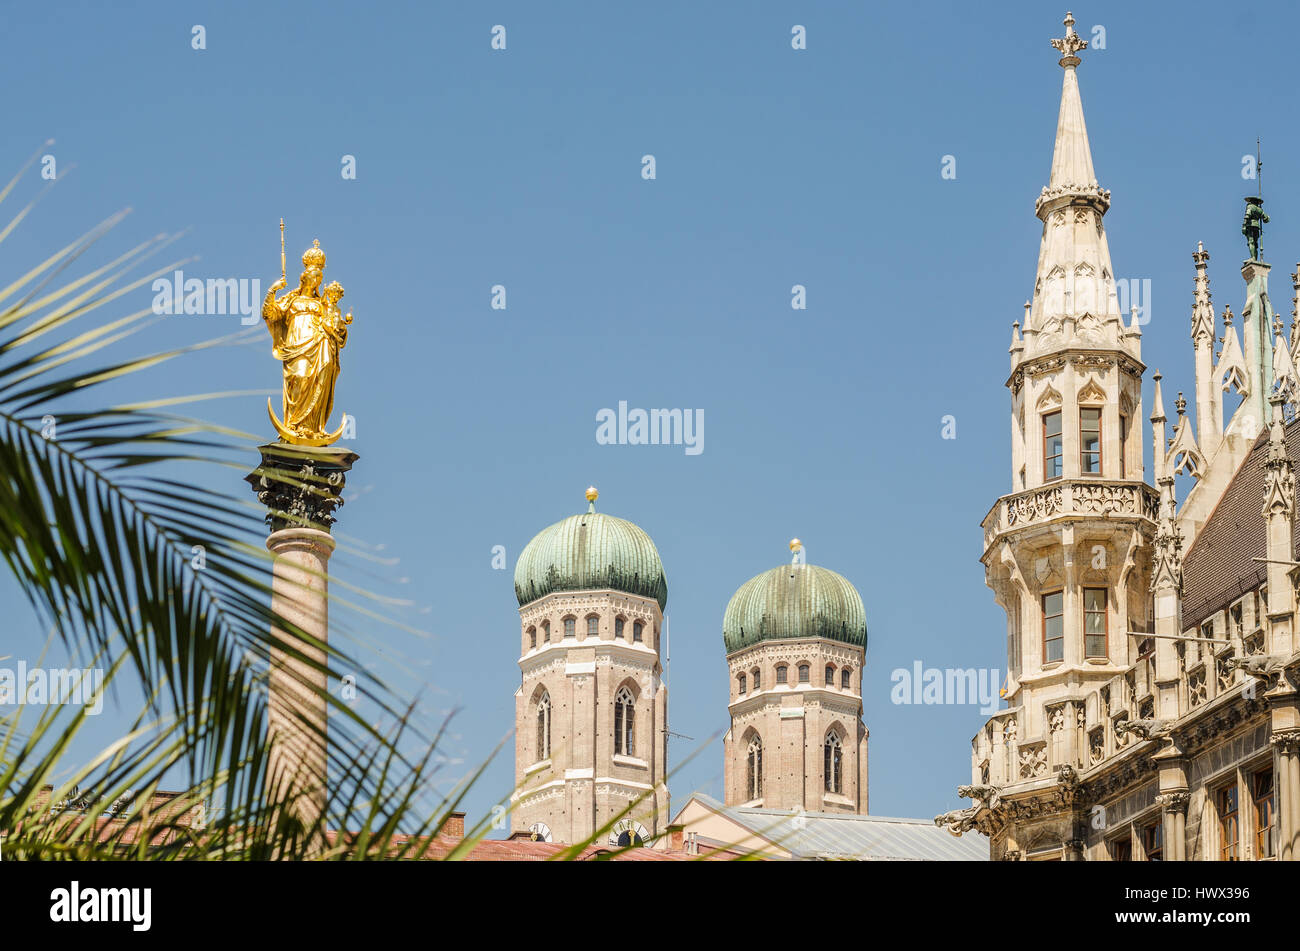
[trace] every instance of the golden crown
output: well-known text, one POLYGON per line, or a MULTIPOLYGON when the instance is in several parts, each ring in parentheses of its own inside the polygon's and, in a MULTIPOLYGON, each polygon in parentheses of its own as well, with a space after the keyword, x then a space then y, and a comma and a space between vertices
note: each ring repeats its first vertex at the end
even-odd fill
POLYGON ((307 249, 302 256, 302 262, 304 267, 320 269, 324 268, 326 260, 326 255, 320 247, 320 243, 318 239, 314 239, 312 248, 307 249))

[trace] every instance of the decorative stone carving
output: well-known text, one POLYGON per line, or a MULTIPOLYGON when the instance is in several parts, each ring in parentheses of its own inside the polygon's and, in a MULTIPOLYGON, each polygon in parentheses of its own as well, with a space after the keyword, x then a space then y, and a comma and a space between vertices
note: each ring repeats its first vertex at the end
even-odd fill
POLYGON ((1047 755, 1046 746, 1042 743, 1019 747, 1019 770, 1021 779, 1032 779, 1047 775, 1047 755))
POLYGON ((1104 757, 1104 732, 1102 728, 1096 728, 1089 735, 1089 761, 1090 765, 1095 765, 1101 762, 1104 757))
POLYGON ((1293 753, 1300 752, 1300 731, 1292 730, 1274 732, 1270 737, 1270 743, 1280 751, 1286 753, 1293 753))
POLYGON ((1057 734, 1064 728, 1065 720, 1065 706, 1061 704, 1048 709, 1048 719, 1049 733, 1053 735, 1057 734))
POLYGON ((358 457, 356 453, 336 446, 310 447, 277 442, 260 446, 261 465, 244 479, 252 486, 259 501, 267 507, 266 523, 273 532, 290 527, 306 527, 328 532, 336 520, 334 513, 343 503, 342 493, 345 485, 345 475, 358 457))
POLYGON ((1019 523, 1032 522, 1052 517, 1062 512, 1062 491, 1059 486, 1035 491, 1011 498, 1006 501, 1006 520, 1009 527, 1019 523))
POLYGON ((1272 653, 1274 654, 1253 654, 1243 657, 1226 657, 1222 659, 1228 668, 1241 670, 1245 675, 1260 681, 1269 682, 1285 669, 1289 656, 1285 654, 1272 653))
POLYGON ((1175 792, 1157 794, 1154 801, 1162 807, 1164 812, 1172 814, 1177 813, 1186 814, 1191 795, 1186 791, 1173 791, 1175 792))
POLYGON ((1168 734, 1170 730, 1170 725, 1168 721, 1157 719, 1135 719, 1133 720, 1117 720, 1115 727, 1116 735, 1121 736, 1133 734, 1144 740, 1162 737, 1168 734))

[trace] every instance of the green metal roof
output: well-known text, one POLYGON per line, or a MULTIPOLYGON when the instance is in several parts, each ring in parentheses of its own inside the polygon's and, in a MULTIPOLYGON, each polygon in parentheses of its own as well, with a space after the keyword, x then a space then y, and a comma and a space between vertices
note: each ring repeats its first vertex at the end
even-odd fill
POLYGON ((662 611, 666 608, 667 592, 666 581, 658 552, 652 540, 640 527, 626 520, 595 512, 593 503, 586 513, 569 517, 544 529, 525 546, 516 564, 514 581, 517 599, 521 606, 555 592, 607 588, 657 600, 662 611))
POLYGON ((723 620, 723 639, 728 654, 767 640, 821 637, 865 648, 867 632, 863 601, 854 586, 838 573, 813 565, 789 564, 772 569, 753 578, 739 588, 728 603, 723 620))

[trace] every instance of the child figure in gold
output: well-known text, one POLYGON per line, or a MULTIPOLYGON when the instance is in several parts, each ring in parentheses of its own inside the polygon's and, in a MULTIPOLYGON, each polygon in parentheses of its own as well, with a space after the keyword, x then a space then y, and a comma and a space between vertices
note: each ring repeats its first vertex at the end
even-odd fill
POLYGON ((343 295, 343 286, 332 281, 322 296, 320 290, 326 258, 317 241, 301 256, 304 267, 298 288, 277 299, 274 294, 287 285, 283 277, 270 288, 264 302, 262 313, 272 337, 273 355, 283 363, 283 424, 275 415, 268 399, 268 412, 282 440, 299 445, 324 446, 334 442, 342 435, 343 425, 333 434, 326 427, 333 408, 334 388, 340 368, 339 353, 345 343, 351 316, 339 317, 338 301, 343 295))

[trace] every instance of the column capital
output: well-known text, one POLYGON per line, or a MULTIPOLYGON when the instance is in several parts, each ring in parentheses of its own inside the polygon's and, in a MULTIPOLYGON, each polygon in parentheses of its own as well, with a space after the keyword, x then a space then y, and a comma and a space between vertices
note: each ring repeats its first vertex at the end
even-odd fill
POLYGON ((1286 730, 1273 732, 1270 738, 1271 744, 1281 752, 1288 753, 1294 753, 1300 751, 1300 730, 1286 730))
POLYGON ((1186 789, 1158 794, 1155 798, 1156 802, 1161 806, 1163 811, 1170 814, 1186 813, 1190 799, 1190 794, 1186 789))
POLYGON ((310 447, 277 442, 259 446, 261 462, 257 469, 245 477, 260 502, 267 507, 266 523, 273 533, 289 528, 312 529, 327 534, 336 520, 335 511, 343 505, 342 493, 345 483, 345 475, 359 456, 355 452, 339 447, 310 447))

